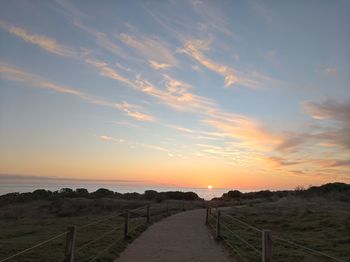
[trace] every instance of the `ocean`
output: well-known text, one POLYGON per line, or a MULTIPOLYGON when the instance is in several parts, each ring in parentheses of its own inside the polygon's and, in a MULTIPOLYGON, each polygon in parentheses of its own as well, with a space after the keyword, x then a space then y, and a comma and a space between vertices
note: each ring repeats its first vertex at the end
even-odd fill
MULTIPOLYGON (((214 188, 210 189, 206 188, 189 188, 165 186, 146 185, 122 183, 91 181, 86 182, 78 180, 77 181, 63 180, 62 179, 49 181, 44 179, 42 182, 41 179, 18 180, 14 181, 13 179, 0 179, 0 195, 15 192, 31 192, 37 189, 42 189, 54 191, 58 190, 62 188, 69 188, 73 189, 80 188, 86 188, 90 192, 95 191, 100 188, 105 188, 117 192, 122 193, 133 192, 142 193, 146 190, 155 190, 159 192, 168 191, 181 191, 186 192, 191 191, 196 193, 202 198, 209 200, 213 198, 222 196, 222 194, 227 192, 233 189, 225 188, 214 188)), ((246 192, 248 190, 241 190, 242 192, 246 192)))

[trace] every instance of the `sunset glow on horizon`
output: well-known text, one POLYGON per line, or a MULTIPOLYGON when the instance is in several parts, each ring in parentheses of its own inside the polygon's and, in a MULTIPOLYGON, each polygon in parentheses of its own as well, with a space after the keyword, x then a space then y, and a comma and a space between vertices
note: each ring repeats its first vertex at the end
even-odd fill
POLYGON ((350 2, 342 1, 281 1, 194 1, 108 1, 104 2, 66 1, 2 1, 0 11, 0 174, 94 180, 115 180, 121 183, 212 189, 223 188, 268 189, 291 189, 297 186, 319 185, 330 182, 350 182, 350 33, 350 2))

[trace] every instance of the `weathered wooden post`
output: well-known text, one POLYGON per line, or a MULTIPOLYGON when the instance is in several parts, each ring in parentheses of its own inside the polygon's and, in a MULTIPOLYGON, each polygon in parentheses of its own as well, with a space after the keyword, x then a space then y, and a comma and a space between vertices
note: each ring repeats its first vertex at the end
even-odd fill
POLYGON ((167 201, 166 204, 166 211, 168 217, 169 215, 169 201, 167 201))
POLYGON ((209 214, 210 210, 209 212, 210 208, 208 206, 206 209, 206 223, 204 224, 208 225, 209 223, 209 214))
POLYGON ((129 210, 125 210, 125 215, 124 219, 125 217, 124 224, 124 238, 127 239, 129 230, 129 210))
POLYGON ((75 238, 76 240, 76 227, 74 226, 69 226, 68 228, 68 232, 66 236, 66 240, 65 255, 64 262, 73 262, 74 260, 75 238))
POLYGON ((216 238, 219 239, 221 238, 221 212, 219 209, 217 212, 217 218, 216 233, 216 238))
POLYGON ((272 253, 272 242, 271 231, 269 230, 262 230, 262 262, 270 262, 273 260, 271 259, 272 253))
POLYGON ((150 204, 148 204, 147 207, 147 223, 150 223, 150 204))
POLYGON ((183 199, 182 204, 182 211, 185 211, 185 201, 183 199))

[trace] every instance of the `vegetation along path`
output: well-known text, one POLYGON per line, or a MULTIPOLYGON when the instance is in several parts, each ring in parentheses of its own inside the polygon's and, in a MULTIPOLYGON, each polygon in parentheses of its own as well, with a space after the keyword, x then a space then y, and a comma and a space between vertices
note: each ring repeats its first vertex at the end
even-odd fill
POLYGON ((115 262, 173 262, 177 261, 205 262, 214 261, 227 262, 232 260, 222 246, 215 242, 208 229, 205 225, 205 209, 182 212, 169 217, 151 226, 138 238, 134 242, 130 244, 115 262))

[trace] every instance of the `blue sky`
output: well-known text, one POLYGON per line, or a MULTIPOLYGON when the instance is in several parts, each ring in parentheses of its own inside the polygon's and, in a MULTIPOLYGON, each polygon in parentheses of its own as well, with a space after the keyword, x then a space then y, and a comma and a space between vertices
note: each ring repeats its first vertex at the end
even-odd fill
POLYGON ((183 186, 250 187, 282 188, 333 181, 349 181, 350 116, 350 31, 350 3, 346 1, 194 1, 102 1, 2 1, 0 12, 0 103, 0 139, 1 173, 85 178, 90 179, 132 179, 149 183, 183 186))

